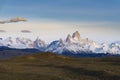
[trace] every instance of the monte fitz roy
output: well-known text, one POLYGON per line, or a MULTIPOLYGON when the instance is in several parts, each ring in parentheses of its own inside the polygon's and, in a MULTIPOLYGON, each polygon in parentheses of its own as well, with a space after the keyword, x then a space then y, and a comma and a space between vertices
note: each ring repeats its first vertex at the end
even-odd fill
POLYGON ((92 53, 97 54, 101 53, 106 54, 108 53, 112 55, 120 54, 120 41, 114 42, 110 44, 102 43, 98 43, 92 40, 90 40, 87 38, 83 39, 83 37, 82 39, 78 31, 74 32, 72 35, 68 34, 67 38, 65 40, 61 39, 57 40, 54 41, 49 44, 47 44, 42 40, 38 37, 34 40, 33 40, 26 38, 22 37, 18 37, 14 38, 10 37, 3 39, 5 38, 0 38, 0 46, 3 47, 7 47, 13 49, 13 48, 16 49, 38 49, 39 51, 46 52, 51 52, 61 54, 68 53, 66 52, 74 54, 79 54, 92 53))

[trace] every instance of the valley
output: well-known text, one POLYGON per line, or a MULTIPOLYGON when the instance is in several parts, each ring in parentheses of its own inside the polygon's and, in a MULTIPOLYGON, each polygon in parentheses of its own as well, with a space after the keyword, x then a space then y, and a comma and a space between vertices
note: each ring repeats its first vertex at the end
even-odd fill
POLYGON ((44 53, 28 54, 27 55, 15 57, 3 60, 0 60, 0 80, 119 80, 120 78, 120 66, 119 61, 120 63, 120 57, 113 57, 109 56, 109 57, 92 58, 88 57, 84 58, 83 57, 79 58, 69 57, 52 53, 49 53, 48 52, 44 53))

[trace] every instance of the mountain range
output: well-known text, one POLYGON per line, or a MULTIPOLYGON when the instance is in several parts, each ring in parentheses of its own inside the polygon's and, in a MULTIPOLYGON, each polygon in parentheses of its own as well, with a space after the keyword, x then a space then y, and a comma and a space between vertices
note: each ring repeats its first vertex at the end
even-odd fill
POLYGON ((68 53, 69 56, 69 53, 77 55, 75 54, 88 54, 92 53, 95 54, 99 54, 101 53, 106 54, 119 55, 120 53, 120 41, 114 42, 110 44, 102 43, 98 43, 94 41, 87 38, 83 39, 78 31, 77 31, 72 34, 73 35, 68 34, 66 39, 65 40, 61 39, 57 40, 54 41, 49 44, 46 44, 45 41, 41 40, 38 36, 35 40, 28 39, 30 38, 19 37, 13 38, 14 37, 10 37, 3 39, 5 38, 0 38, 0 46, 3 47, 3 46, 5 47, 17 49, 38 49, 39 51, 46 52, 51 52, 55 53, 62 54, 68 53))

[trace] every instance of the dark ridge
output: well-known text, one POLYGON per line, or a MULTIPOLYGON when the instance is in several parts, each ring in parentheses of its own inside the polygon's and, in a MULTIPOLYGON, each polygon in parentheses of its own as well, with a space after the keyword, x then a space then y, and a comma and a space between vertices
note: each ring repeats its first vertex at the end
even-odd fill
POLYGON ((10 58, 16 60, 16 59, 20 60, 18 59, 22 60, 20 59, 28 60, 26 59, 30 60, 28 59, 34 59, 39 60, 40 59, 49 60, 47 59, 52 60, 65 59, 69 59, 70 57, 65 56, 53 53, 49 52, 39 52, 35 53, 23 55, 16 57, 10 58))
MULTIPOLYGON (((32 48, 28 49, 29 48, 25 49, 21 49, 11 48, 3 46, 1 46, 0 49, 0 59, 4 59, 13 57, 18 56, 30 54, 36 54, 34 53, 44 52, 37 49, 32 48)), ((64 51, 61 55, 60 53, 59 55, 65 56, 78 58, 81 57, 108 57, 113 56, 117 57, 118 56, 119 58, 120 55, 116 55, 107 53, 108 54, 100 53, 93 53, 89 51, 90 52, 81 52, 83 51, 76 53, 68 51, 64 51)), ((54 54, 58 54, 59 53, 56 53, 54 54)))
POLYGON ((80 52, 76 53, 68 51, 66 51, 62 53, 62 55, 72 57, 77 57, 75 58, 79 57, 77 58, 82 57, 108 57, 112 56, 117 57, 118 56, 119 58, 120 55, 119 54, 115 54, 105 53, 107 54, 103 53, 99 53, 85 52, 80 52))
POLYGON ((14 57, 23 55, 32 54, 40 52, 42 52, 37 49, 20 49, 10 48, 2 46, 1 48, 0 46, 0 59, 5 59, 14 57))

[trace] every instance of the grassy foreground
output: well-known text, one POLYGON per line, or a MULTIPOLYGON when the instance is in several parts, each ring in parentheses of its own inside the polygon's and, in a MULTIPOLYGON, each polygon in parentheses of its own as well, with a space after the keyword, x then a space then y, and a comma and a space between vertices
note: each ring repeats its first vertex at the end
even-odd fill
POLYGON ((74 58, 66 57, 50 53, 41 53, 39 54, 32 54, 24 56, 18 57, 13 58, 5 60, 0 60, 0 80, 120 80, 120 57, 113 57, 95 58, 74 58))

